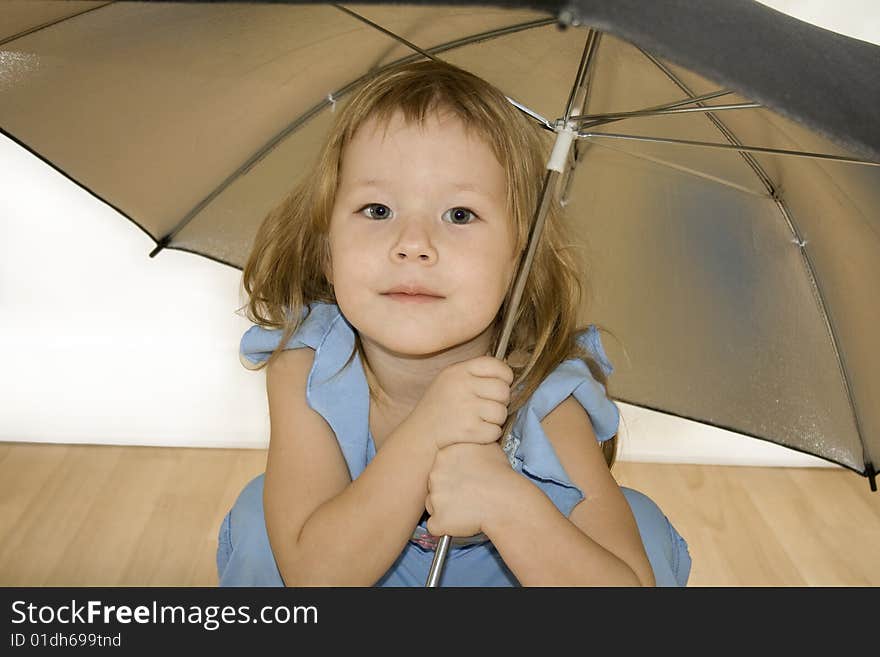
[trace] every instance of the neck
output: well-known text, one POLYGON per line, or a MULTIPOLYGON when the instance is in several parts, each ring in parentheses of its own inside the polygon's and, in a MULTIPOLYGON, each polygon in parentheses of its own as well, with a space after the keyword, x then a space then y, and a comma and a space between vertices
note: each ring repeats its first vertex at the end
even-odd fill
POLYGON ((376 403, 386 412, 394 414, 408 414, 424 395, 434 378, 445 368, 456 363, 488 354, 492 335, 492 326, 468 342, 435 353, 415 356, 405 355, 389 351, 381 345, 361 335, 361 341, 366 358, 365 368, 373 375, 368 374, 376 391, 376 403))

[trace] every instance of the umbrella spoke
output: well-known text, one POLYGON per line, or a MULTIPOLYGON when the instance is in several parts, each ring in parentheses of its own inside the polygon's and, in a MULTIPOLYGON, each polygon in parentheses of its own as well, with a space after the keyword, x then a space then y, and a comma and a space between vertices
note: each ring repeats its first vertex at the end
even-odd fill
POLYGON ((637 141, 673 144, 747 152, 752 152, 820 159, 872 166, 880 166, 880 162, 876 162, 857 158, 810 152, 733 144, 724 144, 708 142, 673 139, 672 138, 643 136, 608 133, 578 132, 578 138, 607 138, 637 141))
POLYGON ((505 96, 509 102, 522 112, 541 123, 543 127, 549 130, 553 130, 553 124, 547 119, 535 111, 507 96, 505 96))
POLYGON ((601 121, 593 122, 590 119, 603 119, 601 123, 608 123, 625 118, 629 115, 650 112, 659 111, 682 107, 688 105, 716 98, 733 93, 733 91, 724 89, 698 96, 691 96, 681 100, 648 107, 639 110, 615 113, 608 113, 589 115, 590 114, 571 117, 573 121, 580 122, 580 128, 586 128, 598 125, 601 121), (621 117, 620 119, 612 117, 621 117))
POLYGON ((594 70, 594 60, 601 38, 601 33, 593 29, 589 29, 586 42, 579 65, 577 77, 570 93, 562 123, 567 125, 573 114, 577 114, 586 104, 585 100, 588 92, 589 82, 586 76, 594 70))
MULTIPOLYGON (((267 142, 244 163, 198 203, 182 218, 174 228, 157 241, 157 245, 148 256, 152 258, 169 246, 175 235, 179 232, 214 199, 270 152, 282 141, 320 112, 336 103, 338 99, 379 71, 373 70, 361 76, 327 95, 327 97, 296 118, 280 132, 267 142)), ((387 35, 417 50, 416 54, 410 55, 393 61, 381 69, 412 61, 424 56, 434 59, 433 55, 468 45, 522 31, 557 24, 556 18, 542 19, 520 23, 468 36, 425 49, 420 48, 363 17, 340 6, 335 5, 340 9, 380 30, 387 35)), ((516 103, 513 104, 534 118, 545 122, 546 127, 550 127, 546 119, 516 103)))
POLYGON ((428 52, 401 36, 389 30, 361 15, 339 4, 334 4, 333 6, 356 19, 361 21, 378 31, 379 31, 411 49, 420 54, 432 60, 438 60, 432 53, 428 52))
MULTIPOLYGON (((782 218, 793 237, 793 242, 798 244, 813 293, 836 359, 859 441, 862 445, 867 475, 870 479, 872 491, 876 488, 870 459, 864 451, 866 447, 861 416, 856 406, 851 380, 850 369, 839 346, 839 332, 829 313, 825 293, 820 285, 810 254, 805 247, 806 243, 785 199, 781 196, 779 188, 750 152, 740 151, 740 155, 764 185, 780 211, 782 218)), ((670 68, 650 53, 641 48, 637 49, 650 61, 671 81, 686 94, 693 96, 693 92, 688 87, 670 68)), ((708 112, 706 116, 710 121, 732 145, 740 146, 741 142, 736 136, 718 117, 708 112)))
MULTIPOLYGON (((590 29, 579 68, 579 76, 574 85, 567 104, 565 114, 559 125, 571 125, 571 115, 573 111, 577 113, 588 106, 592 86, 586 75, 592 75, 594 70, 593 59, 596 55, 602 35, 600 31, 590 29)), ((559 195, 559 202, 564 207, 569 201, 569 193, 574 177, 574 173, 581 158, 581 148, 589 144, 574 139, 570 151, 566 166, 562 172, 561 191, 559 195)))
POLYGON ((757 103, 743 103, 739 104, 710 106, 690 108, 680 108, 657 110, 642 110, 638 111, 591 115, 585 115, 585 118, 590 118, 595 120, 586 121, 580 125, 581 128, 589 128, 629 118, 634 118, 652 116, 659 116, 688 113, 694 113, 757 108, 762 108, 763 106, 757 103))
MULTIPOLYGON (((502 28, 498 28, 452 41, 427 49, 423 49, 402 37, 365 17, 339 4, 332 5, 356 19, 361 21, 406 46, 421 55, 435 60, 434 54, 443 52, 463 46, 525 30, 558 23, 555 18, 542 19, 516 24, 502 28)), ((393 63, 402 63, 409 60, 405 58, 393 63)))
POLYGON ((51 27, 63 22, 102 8, 108 5, 113 4, 113 0, 103 4, 87 8, 83 10, 72 13, 44 23, 25 30, 0 41, 0 47, 4 46, 17 39, 22 38, 37 31, 51 27))
POLYGON ((646 161, 690 175, 716 183, 731 189, 764 199, 769 198, 768 194, 759 192, 742 185, 732 182, 723 178, 717 177, 698 170, 642 153, 635 152, 615 147, 608 143, 592 142, 579 140, 574 143, 575 148, 584 144, 592 145, 611 150, 627 156, 646 161))
POLYGON ((572 151, 561 184, 560 182, 561 190, 559 194, 559 202, 562 207, 567 206, 570 201, 570 192, 571 186, 574 180, 574 173, 578 164, 583 158, 582 150, 591 145, 589 142, 574 140, 572 144, 572 151))

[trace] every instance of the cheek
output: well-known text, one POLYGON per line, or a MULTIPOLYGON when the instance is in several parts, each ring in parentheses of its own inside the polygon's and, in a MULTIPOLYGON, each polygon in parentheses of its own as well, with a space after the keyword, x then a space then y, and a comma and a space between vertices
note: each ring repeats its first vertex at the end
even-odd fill
POLYGON ((383 278, 377 266, 377 259, 371 256, 371 249, 367 248, 363 241, 358 243, 348 237, 332 243, 331 253, 334 294, 338 303, 343 310, 352 313, 373 294, 383 278))
POLYGON ((351 269, 357 269, 359 265, 359 261, 363 258, 363 248, 358 248, 357 240, 349 233, 331 233, 329 241, 329 252, 334 278, 340 278, 347 277, 351 269))
POLYGON ((492 284, 486 286, 488 292, 494 295, 505 295, 515 278, 517 261, 511 257, 510 250, 498 248, 492 252, 490 257, 486 257, 483 267, 483 280, 492 284))

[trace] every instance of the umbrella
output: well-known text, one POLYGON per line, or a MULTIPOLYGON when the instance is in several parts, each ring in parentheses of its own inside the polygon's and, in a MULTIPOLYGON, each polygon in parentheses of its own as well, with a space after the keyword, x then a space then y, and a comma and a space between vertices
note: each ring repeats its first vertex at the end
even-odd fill
POLYGON ((606 345, 617 370, 609 392, 620 401, 717 426, 827 459, 866 477, 873 491, 880 448, 880 357, 871 339, 880 320, 875 284, 880 281, 880 131, 880 48, 803 23, 750 0, 628 0, 430 5, 186 2, 10 2, 0 5, 0 130, 107 203, 155 239, 152 257, 171 247, 241 269, 259 223, 304 172, 330 124, 335 107, 358 82, 384 66, 426 56, 442 58, 492 82, 542 127, 560 135, 546 189, 561 192, 590 275, 590 312, 616 338, 606 345))

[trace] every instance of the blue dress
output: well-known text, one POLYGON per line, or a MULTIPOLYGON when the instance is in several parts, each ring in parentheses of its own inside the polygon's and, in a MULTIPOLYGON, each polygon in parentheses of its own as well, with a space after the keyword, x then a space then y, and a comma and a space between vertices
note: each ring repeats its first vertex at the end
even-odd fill
MULTIPOLYGON (((354 330, 334 304, 315 303, 303 312, 306 318, 284 348, 290 349, 308 346, 316 351, 306 390, 307 404, 324 418, 333 430, 353 480, 359 476, 377 453, 369 427, 369 389, 358 354, 346 368, 342 369, 354 349, 354 330)), ((565 360, 542 382, 519 413, 503 446, 513 468, 540 488, 566 518, 585 495, 570 481, 539 422, 571 394, 588 412, 597 438, 601 443, 618 433, 619 411, 581 359, 565 360)), ((217 562, 219 586, 284 586, 269 544, 262 507, 263 481, 262 473, 245 486, 221 525, 218 538, 217 562)), ((633 512, 658 586, 685 586, 692 564, 686 543, 651 499, 633 489, 621 488, 633 512)), ((518 586, 518 582, 490 541, 451 546, 440 579, 439 586, 518 586)), ((423 587, 435 552, 414 536, 376 586, 423 587)), ((270 330, 254 325, 244 333, 240 346, 240 360, 249 370, 268 358, 280 341, 282 330, 270 330)), ((577 338, 607 375, 613 370, 605 354, 594 325, 577 338)), ((424 517, 417 532, 427 534, 424 517)))

